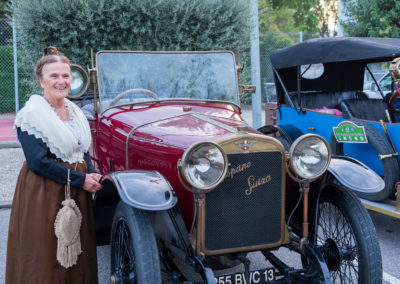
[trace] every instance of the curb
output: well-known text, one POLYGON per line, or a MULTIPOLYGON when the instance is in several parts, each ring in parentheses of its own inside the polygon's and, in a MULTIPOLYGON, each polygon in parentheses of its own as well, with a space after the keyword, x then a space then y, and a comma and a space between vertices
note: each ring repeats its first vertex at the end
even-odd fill
POLYGON ((17 141, 0 141, 0 149, 11 148, 21 148, 21 144, 17 141))
POLYGON ((10 209, 11 207, 12 202, 10 201, 0 201, 0 209, 10 209))

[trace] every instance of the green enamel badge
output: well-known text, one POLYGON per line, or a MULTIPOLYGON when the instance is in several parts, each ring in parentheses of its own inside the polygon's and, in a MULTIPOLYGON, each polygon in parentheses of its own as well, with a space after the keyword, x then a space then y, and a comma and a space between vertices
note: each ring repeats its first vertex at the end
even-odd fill
POLYGON ((344 121, 337 125, 337 127, 333 127, 333 132, 337 141, 337 142, 344 143, 368 143, 367 137, 363 126, 359 126, 354 123, 350 121, 344 121))

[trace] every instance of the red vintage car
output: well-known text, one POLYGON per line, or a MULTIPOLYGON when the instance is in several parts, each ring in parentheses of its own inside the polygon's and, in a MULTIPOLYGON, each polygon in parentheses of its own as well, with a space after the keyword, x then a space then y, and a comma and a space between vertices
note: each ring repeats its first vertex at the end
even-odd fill
POLYGON ((281 144, 283 132, 273 127, 254 130, 241 118, 240 91, 251 89, 239 85, 239 72, 232 52, 149 52, 101 51, 96 54, 96 66, 90 69, 88 74, 79 65, 73 65, 74 80, 70 97, 81 106, 91 124, 93 138, 92 157, 96 168, 104 175, 103 188, 95 197, 97 244, 111 244, 111 283, 118 283, 355 283, 382 283, 381 254, 375 230, 368 214, 350 188, 356 186, 381 188, 385 186, 379 176, 356 160, 344 157, 332 158, 328 143, 318 135, 302 135, 291 145, 281 144), (292 267, 278 258, 273 252, 284 246, 301 256, 303 267, 292 267), (252 271, 247 253, 259 250, 265 258, 265 268, 252 271), (232 272, 220 271, 243 263, 243 269, 232 272), (87 92, 89 78, 93 79, 92 94, 87 92))

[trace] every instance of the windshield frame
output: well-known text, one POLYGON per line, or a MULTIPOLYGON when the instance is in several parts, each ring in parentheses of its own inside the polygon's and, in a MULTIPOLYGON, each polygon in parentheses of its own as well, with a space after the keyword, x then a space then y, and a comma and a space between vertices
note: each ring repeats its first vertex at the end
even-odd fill
POLYGON ((99 104, 99 109, 101 114, 102 114, 109 109, 117 107, 128 106, 132 105, 145 104, 150 104, 166 102, 197 102, 202 103, 206 102, 211 103, 228 103, 240 108, 240 95, 239 82, 236 63, 235 54, 231 51, 227 50, 213 51, 137 51, 115 50, 101 50, 96 53, 96 76, 98 92, 99 104), (105 53, 119 53, 142 54, 205 54, 228 53, 232 55, 235 70, 234 71, 235 81, 236 95, 238 103, 230 101, 224 100, 199 99, 193 98, 165 98, 154 100, 136 102, 132 102, 123 104, 118 104, 104 108, 103 109, 102 96, 102 92, 100 84, 100 77, 97 63, 98 61, 99 55, 105 53))

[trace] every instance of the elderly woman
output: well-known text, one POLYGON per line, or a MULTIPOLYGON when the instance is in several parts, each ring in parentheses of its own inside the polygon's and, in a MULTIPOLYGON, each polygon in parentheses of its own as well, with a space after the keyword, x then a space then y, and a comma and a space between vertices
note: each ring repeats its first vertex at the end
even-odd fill
POLYGON ((92 194, 101 188, 99 181, 101 177, 93 168, 88 151, 91 143, 91 134, 87 120, 78 107, 66 98, 69 91, 72 78, 70 67, 70 61, 55 48, 51 48, 37 63, 35 72, 44 96, 32 95, 24 107, 17 115, 15 121, 18 137, 25 155, 26 160, 21 169, 17 183, 11 210, 7 252, 6 284, 27 283, 86 283, 98 283, 94 215, 92 205, 92 194), (60 219, 57 214, 63 206, 67 191, 76 211, 70 211, 60 219), (57 222, 63 222, 62 226, 57 235, 57 222), (77 236, 67 236, 77 229, 77 236), (75 221, 69 224, 70 219, 75 221))

